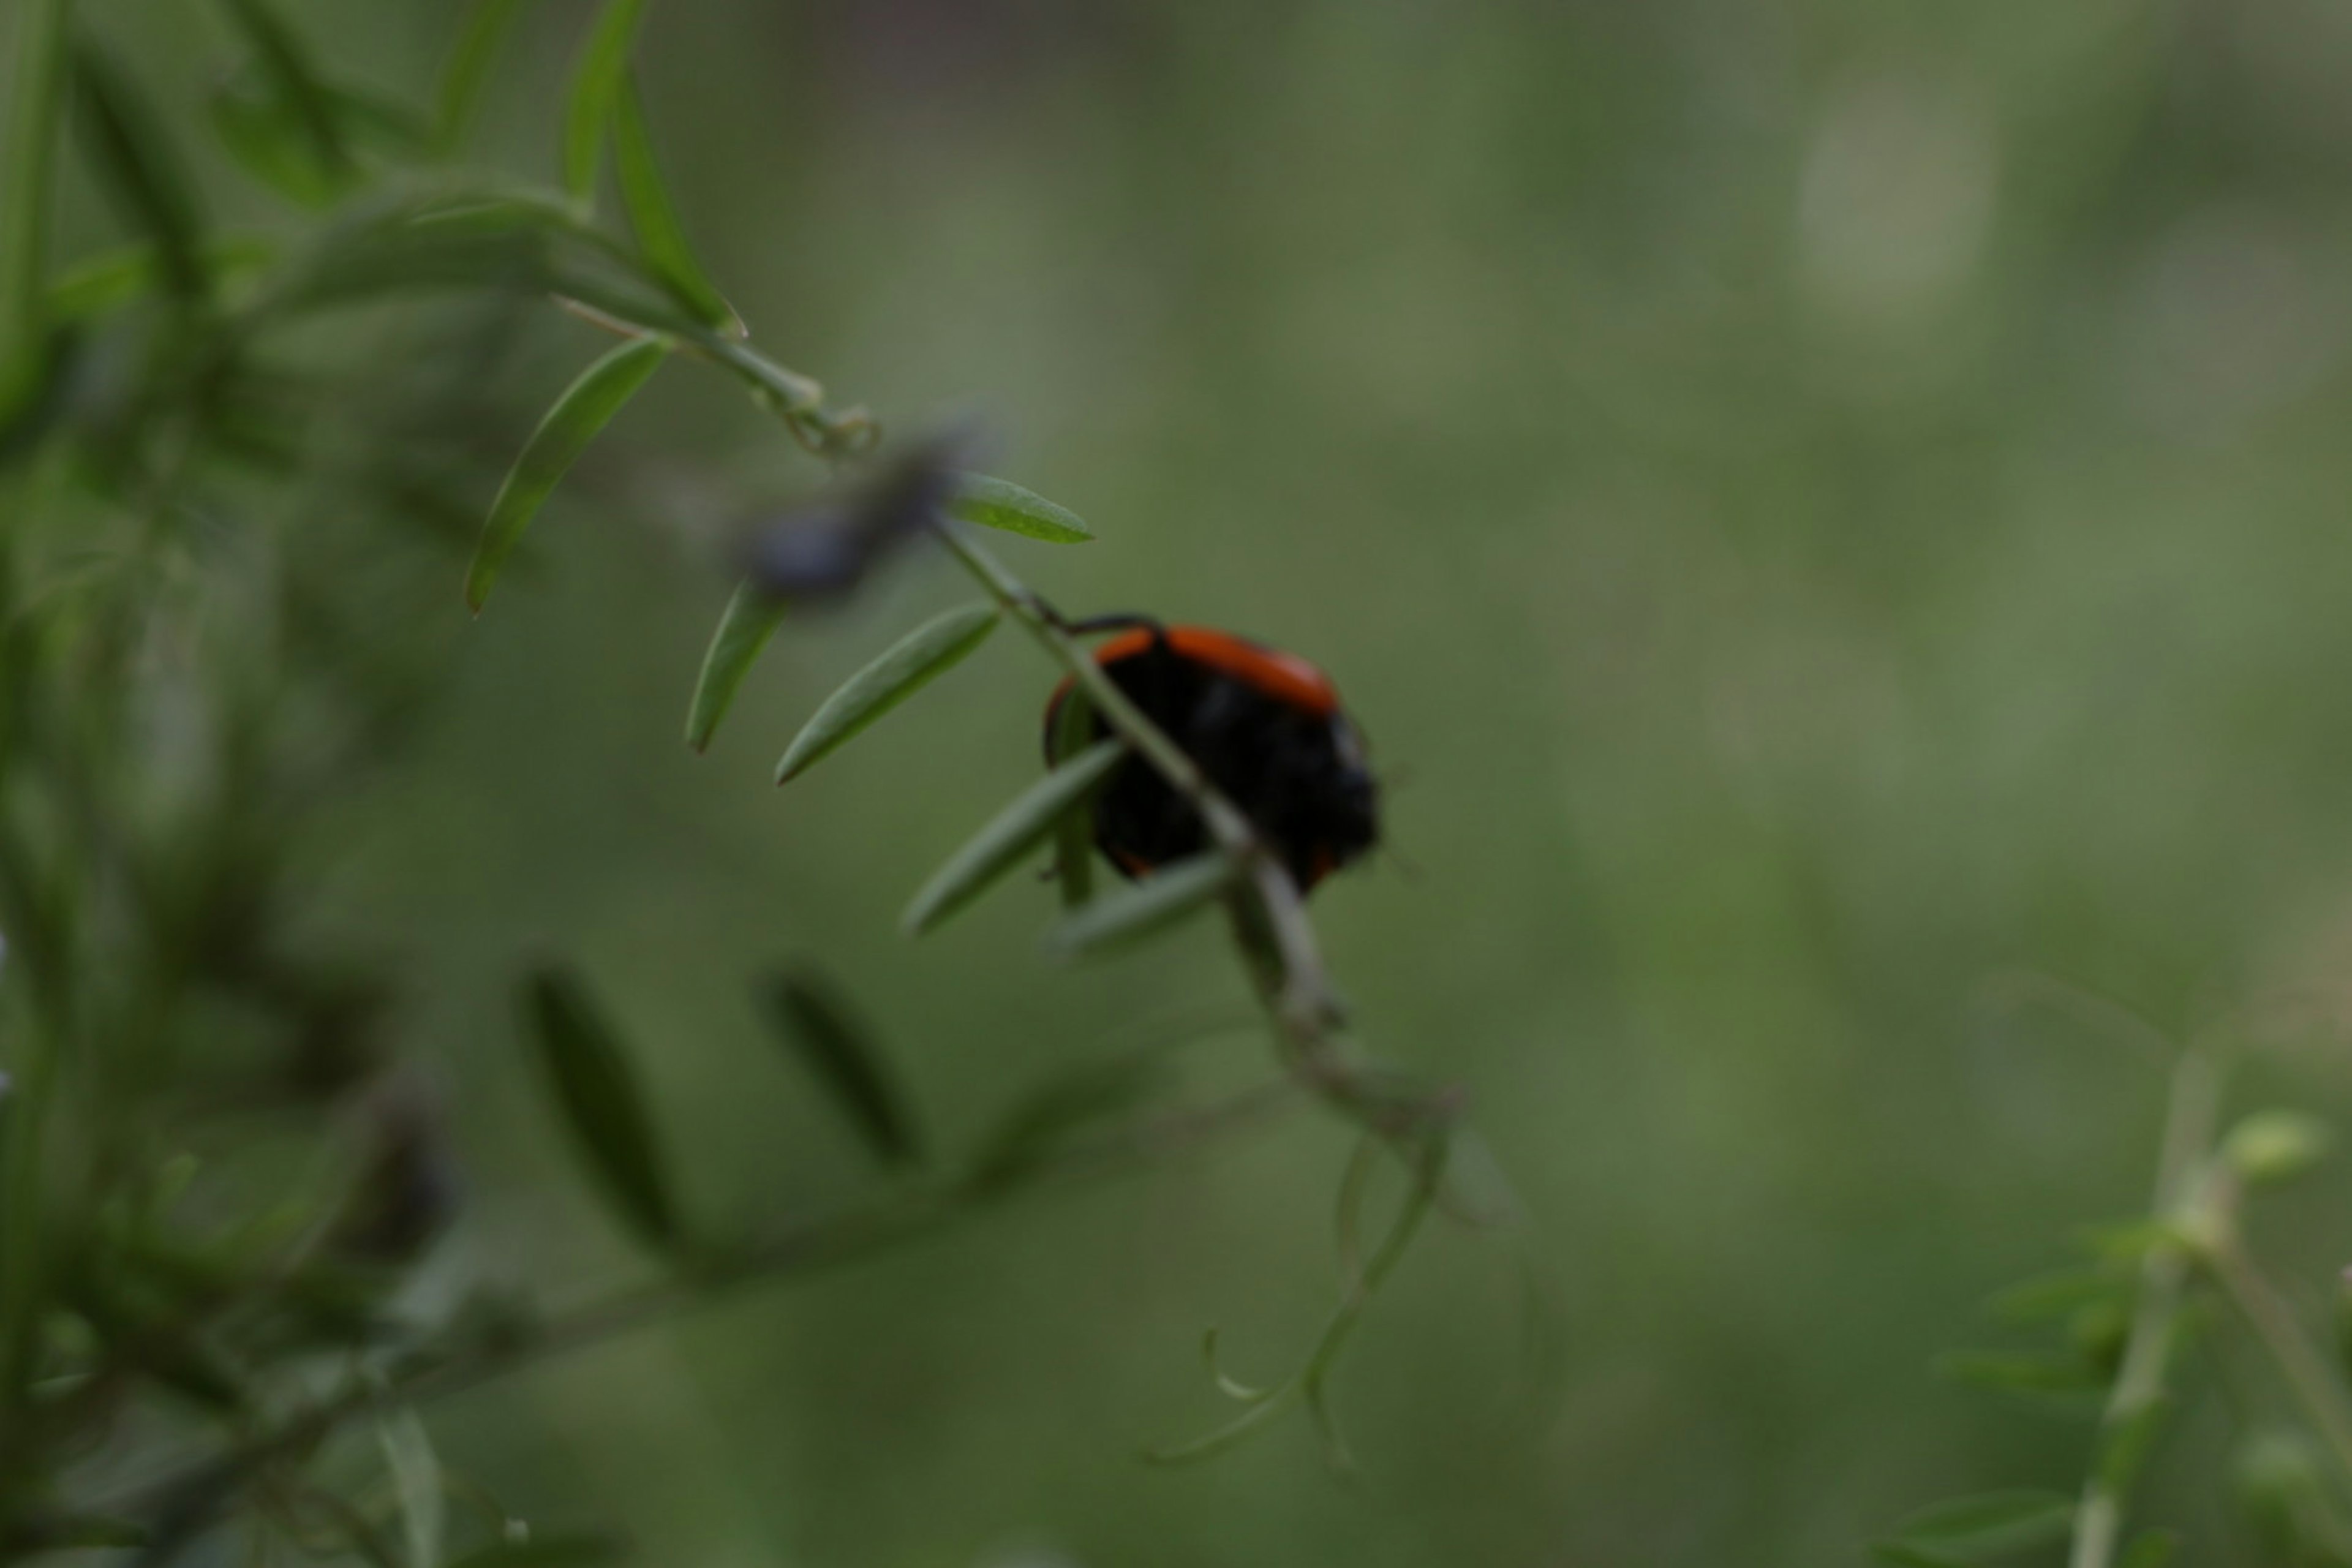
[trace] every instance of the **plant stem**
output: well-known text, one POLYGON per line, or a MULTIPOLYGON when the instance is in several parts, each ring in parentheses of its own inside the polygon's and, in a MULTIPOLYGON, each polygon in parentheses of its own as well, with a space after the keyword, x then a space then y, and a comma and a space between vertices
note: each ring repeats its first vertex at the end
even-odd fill
MULTIPOLYGON (((1143 1166, 1256 1125, 1297 1101, 1293 1085, 1278 1080, 1210 1105, 1144 1118, 1113 1134, 1071 1145, 1012 1173, 975 1170, 944 1184, 892 1194, 784 1230, 667 1278, 564 1311, 522 1333, 500 1335, 416 1358, 388 1375, 361 1377, 340 1393, 220 1455, 103 1504, 97 1511, 110 1517, 147 1521, 150 1528, 141 1568, 166 1568, 236 1497, 278 1461, 317 1447, 347 1421, 392 1406, 446 1396, 657 1324, 752 1286, 803 1279, 932 1234, 956 1220, 1032 1191, 1143 1166)), ((39 1546, 37 1538, 0 1538, 0 1552, 39 1546)))
MULTIPOLYGON (((2124 1431, 2164 1396, 2165 1371, 2191 1261, 2179 1247, 2151 1248, 2141 1267, 2141 1279, 2120 1370, 2100 1422, 2100 1447, 2124 1431)), ((2204 1156, 2213 1139, 2220 1076, 2208 1055, 2192 1047, 2181 1054, 2172 1074, 2166 1125, 2151 1208, 2159 1222, 2176 1215, 2196 1189, 2204 1156)), ((2105 1464, 2095 1464, 2076 1506, 2070 1568, 2110 1568, 2124 1521, 2130 1478, 2113 1474, 2105 1464)))
POLYGON ((2205 1260, 2211 1274, 2254 1331, 2335 1458, 2346 1480, 2352 1481, 2352 1405, 2330 1363, 2305 1331, 2290 1304, 2266 1278, 2232 1231, 2208 1249, 2205 1260))

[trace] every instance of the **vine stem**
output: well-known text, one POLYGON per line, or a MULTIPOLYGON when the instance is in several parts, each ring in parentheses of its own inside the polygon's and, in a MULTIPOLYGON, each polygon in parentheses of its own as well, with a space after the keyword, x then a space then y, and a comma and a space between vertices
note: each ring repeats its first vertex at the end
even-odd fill
MULTIPOLYGON (((2166 1369, 2192 1260, 2182 1247, 2152 1247, 2141 1266, 2141 1278, 2120 1369, 2100 1424, 2100 1447, 2126 1431, 2163 1397, 2166 1369)), ((2159 1223, 2178 1215, 2195 1194, 2214 1133, 2221 1077, 2208 1054, 2192 1047, 2181 1053, 2172 1074, 2165 1130, 2151 1207, 2159 1223)), ((2095 1463, 2076 1507, 2069 1568, 2110 1568, 2125 1521, 2129 1478, 2095 1463)))

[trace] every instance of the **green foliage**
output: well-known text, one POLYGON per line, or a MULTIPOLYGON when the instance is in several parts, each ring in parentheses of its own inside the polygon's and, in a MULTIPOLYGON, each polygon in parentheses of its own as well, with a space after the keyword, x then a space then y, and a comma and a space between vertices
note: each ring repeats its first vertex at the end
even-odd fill
POLYGON ((560 971, 548 970, 533 977, 528 992, 530 1018, 541 1061, 578 1153, 619 1216, 644 1242, 661 1250, 676 1247, 685 1237, 669 1183, 667 1163, 630 1058, 575 979, 560 971))
POLYGON ((743 680, 787 613, 785 602, 765 595, 749 582, 737 584, 709 645, 689 707, 686 731, 687 744, 697 752, 707 751, 743 680))
POLYGON ((614 348, 581 373, 541 420, 494 501, 467 580, 467 604, 478 614, 504 563, 546 499, 584 449, 661 364, 670 348, 660 339, 638 339, 614 348))
POLYGON ((1116 740, 1106 740, 1056 765, 998 814, 939 869, 910 901, 901 921, 911 935, 935 929, 996 884, 1072 818, 1084 819, 1089 797, 1125 757, 1125 747, 1116 740))
POLYGON ((1076 514, 1014 484, 982 475, 964 475, 948 510, 959 520, 1049 542, 1073 543, 1091 542, 1095 535, 1076 514))
POLYGON ((775 783, 784 784, 841 747, 926 685, 970 656, 996 629, 1000 620, 995 607, 974 604, 946 612, 908 634, 835 690, 794 736, 775 768, 775 783))
POLYGON ((771 979, 762 994, 776 1031, 839 1106, 873 1151, 887 1163, 919 1163, 924 1157, 923 1142, 897 1079, 871 1032, 830 984, 813 973, 791 970, 771 979))

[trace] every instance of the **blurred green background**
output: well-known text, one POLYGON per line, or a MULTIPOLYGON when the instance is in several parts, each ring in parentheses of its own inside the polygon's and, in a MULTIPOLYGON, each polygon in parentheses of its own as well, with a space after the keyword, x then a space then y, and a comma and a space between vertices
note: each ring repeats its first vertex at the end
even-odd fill
MULTIPOLYGON (((2179 1032, 2291 1000, 2323 1022, 2352 1000, 2352 13, 2323 0, 1981 0, 1977 4, 1607 0, 1545 4, 681 0, 652 8, 642 58, 653 122, 705 258, 770 351, 907 428, 976 416, 998 442, 991 466, 1087 517, 1098 544, 1004 549, 1059 604, 1224 624, 1296 648, 1335 671, 1391 778, 1391 857, 1318 895, 1335 967, 1378 1050, 1463 1085, 1559 1279, 1557 1413, 1530 1427, 1511 1245, 1452 1230, 1416 1252, 1366 1327, 1339 1387, 1365 1479, 1335 1483, 1303 1422, 1202 1469, 1149 1469, 1136 1451, 1216 1419, 1194 1347, 1211 1323, 1244 1377, 1286 1371, 1330 1299, 1329 1205, 1346 1140, 1310 1122, 1129 1182, 1025 1205, 874 1267, 762 1295, 436 1408, 440 1444, 535 1518, 624 1527, 649 1563, 972 1565, 1835 1563, 1920 1502, 1991 1486, 2075 1484, 2089 1428, 1938 1380, 1939 1351, 2006 1342, 1979 1303, 2145 1200, 2162 1072, 2122 1033, 2013 998, 2020 971, 2095 989, 2179 1032)), ((677 743, 687 694, 726 585, 694 545, 694 519, 802 494, 819 476, 720 378, 673 366, 613 432, 665 480, 584 467, 533 534, 532 571, 468 626, 453 580, 436 626, 456 674, 418 764, 345 814, 331 904, 413 975, 412 1017, 456 1089, 473 1201, 439 1277, 618 1279, 635 1267, 578 1192, 513 1040, 511 977, 532 952, 576 954, 646 1050, 698 1205, 743 1220, 799 1211, 869 1181, 856 1147, 761 1038, 749 985, 780 954, 816 954, 866 999, 943 1144, 968 1139, 1034 1076, 1108 1050, 1123 1026, 1242 994, 1213 934, 1076 973, 1037 956, 1048 895, 1017 888, 919 946, 895 934, 906 893, 1034 768, 1047 668, 1009 637, 786 795, 765 775, 799 719, 905 624, 968 593, 940 562, 909 561, 863 604, 783 632, 707 758, 677 743)), ((485 163, 551 172, 556 101, 584 7, 532 9, 490 106, 485 163)), ((291 6, 334 68, 414 96, 452 27, 449 5, 291 6)), ((2150 1495, 2206 1563, 2233 1560, 2210 1435, 2228 1392, 2200 1387, 2150 1495)), ((2262 1240, 2316 1295, 2344 1258, 2341 1173, 2270 1213, 2262 1240)), ((2343 1053, 2307 1026, 2259 1087, 2323 1108, 2347 1100, 2343 1053)), ((594 338, 550 321, 516 384, 518 411, 545 401, 594 338)), ((1212 1047, 1203 1071, 1239 1078, 1259 1047, 1212 1047)))

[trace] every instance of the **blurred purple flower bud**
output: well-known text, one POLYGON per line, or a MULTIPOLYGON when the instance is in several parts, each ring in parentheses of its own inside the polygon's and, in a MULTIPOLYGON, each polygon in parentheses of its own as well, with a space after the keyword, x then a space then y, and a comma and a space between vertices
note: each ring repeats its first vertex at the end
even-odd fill
POLYGON ((772 597, 800 603, 825 603, 847 596, 890 552, 940 521, 973 443, 966 434, 955 433, 929 437, 866 472, 850 489, 788 510, 756 526, 738 556, 741 571, 755 585, 772 597))

